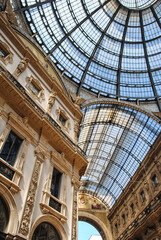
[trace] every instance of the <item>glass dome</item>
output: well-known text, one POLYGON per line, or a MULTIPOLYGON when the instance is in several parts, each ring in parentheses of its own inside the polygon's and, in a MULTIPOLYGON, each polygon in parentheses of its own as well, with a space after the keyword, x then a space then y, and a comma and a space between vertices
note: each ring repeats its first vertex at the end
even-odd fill
POLYGON ((130 9, 138 10, 147 8, 148 7, 155 3, 157 0, 119 0, 122 5, 130 9))
POLYGON ((158 104, 161 96, 161 1, 151 0, 147 1, 143 0, 92 0, 58 0, 54 1, 48 0, 19 0, 21 3, 21 8, 16 11, 20 12, 24 12, 26 19, 34 37, 51 59, 64 74, 77 84, 77 94, 80 94, 81 89, 84 88, 102 96, 115 98, 119 98, 125 100, 157 100, 158 104))

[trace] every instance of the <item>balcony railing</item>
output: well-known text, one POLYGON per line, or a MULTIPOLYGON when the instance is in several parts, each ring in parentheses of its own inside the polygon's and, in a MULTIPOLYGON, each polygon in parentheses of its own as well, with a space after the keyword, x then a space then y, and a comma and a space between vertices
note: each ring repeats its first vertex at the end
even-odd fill
POLYGON ((7 166, 2 162, 0 160, 0 174, 1 174, 10 180, 12 180, 15 172, 7 166))
POLYGON ((137 217, 127 228, 123 233, 123 234, 119 235, 121 236, 116 239, 119 240, 127 239, 127 236, 131 235, 129 234, 135 231, 137 227, 141 225, 151 213, 157 210, 157 208, 161 207, 161 191, 148 205, 137 217))

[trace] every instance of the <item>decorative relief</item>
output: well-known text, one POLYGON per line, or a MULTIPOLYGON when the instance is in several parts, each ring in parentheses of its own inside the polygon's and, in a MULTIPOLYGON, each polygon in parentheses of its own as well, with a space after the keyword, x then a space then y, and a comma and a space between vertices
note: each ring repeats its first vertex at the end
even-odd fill
POLYGON ((161 172, 161 164, 157 156, 154 160, 154 162, 156 165, 157 169, 159 172, 160 174, 161 172))
POLYGON ((23 215, 19 231, 22 234, 26 236, 27 235, 29 230, 30 220, 34 204, 35 197, 36 193, 37 187, 40 171, 42 160, 45 160, 45 152, 39 147, 37 147, 35 151, 35 154, 37 157, 32 176, 28 193, 23 215))
POLYGON ((77 221, 78 217, 77 210, 77 198, 78 188, 76 187, 74 187, 73 196, 73 215, 72 220, 73 218, 72 225, 72 240, 77 240, 77 221))
POLYGON ((24 57, 25 58, 21 59, 20 63, 19 63, 14 72, 13 74, 17 79, 19 77, 21 73, 25 71, 28 66, 29 60, 28 58, 24 57))
POLYGON ((62 129, 66 130, 68 133, 71 129, 71 124, 69 119, 65 111, 59 108, 59 109, 56 110, 57 121, 60 123, 62 129))
POLYGON ((26 80, 26 87, 29 91, 32 96, 33 97, 37 98, 40 102, 45 99, 44 90, 41 85, 39 81, 36 79, 32 77, 34 76, 29 76, 31 77, 27 77, 26 80))
POLYGON ((0 40, 0 60, 5 64, 14 62, 13 61, 13 55, 6 43, 5 43, 0 40))
POLYGON ((9 132, 11 128, 8 123, 7 125, 6 123, 6 126, 0 137, 0 149, 1 149, 5 141, 5 139, 6 139, 9 132))
POLYGON ((48 98, 48 103, 47 112, 50 114, 53 106, 55 102, 57 94, 57 93, 53 91, 50 95, 49 100, 48 98))
POLYGON ((80 107, 85 101, 85 99, 80 97, 80 95, 77 96, 76 94, 71 91, 69 91, 69 92, 74 103, 77 107, 80 107))
POLYGON ((6 6, 5 11, 7 17, 10 22, 16 25, 18 25, 17 20, 15 16, 15 14, 13 10, 12 5, 10 1, 11 0, 7 0, 6 2, 6 6))
POLYGON ((75 118, 74 123, 74 139, 76 144, 77 142, 79 131, 79 125, 80 127, 79 123, 79 119, 75 118))

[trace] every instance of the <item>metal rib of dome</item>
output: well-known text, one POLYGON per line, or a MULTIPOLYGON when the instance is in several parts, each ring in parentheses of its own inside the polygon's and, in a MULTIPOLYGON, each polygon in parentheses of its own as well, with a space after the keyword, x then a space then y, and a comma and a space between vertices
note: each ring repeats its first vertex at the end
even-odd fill
POLYGON ((77 84, 77 94, 79 94, 82 87, 106 97, 134 100, 138 99, 143 100, 156 100, 161 111, 159 99, 161 96, 161 1, 158 1, 153 4, 153 1, 136 1, 140 4, 147 2, 152 5, 139 11, 135 11, 122 6, 132 1, 104 0, 97 0, 93 1, 89 0, 20 0, 22 7, 16 11, 24 12, 30 28, 36 39, 46 53, 61 71, 65 71, 65 75, 77 84))
POLYGON ((83 109, 84 115, 79 140, 79 146, 86 152, 89 163, 86 171, 82 179, 82 184, 80 191, 93 195, 105 203, 108 207, 112 207, 115 202, 118 198, 123 190, 126 186, 151 147, 161 130, 160 124, 150 117, 143 113, 129 107, 117 104, 107 103, 100 103, 85 107, 87 108, 83 109))

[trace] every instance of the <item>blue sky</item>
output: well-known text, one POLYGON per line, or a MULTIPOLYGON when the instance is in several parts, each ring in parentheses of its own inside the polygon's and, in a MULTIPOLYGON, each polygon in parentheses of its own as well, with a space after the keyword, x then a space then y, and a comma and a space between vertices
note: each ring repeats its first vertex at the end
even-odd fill
POLYGON ((92 225, 82 221, 79 221, 78 224, 78 240, 90 240, 88 239, 92 236, 90 235, 100 235, 99 233, 92 225))

